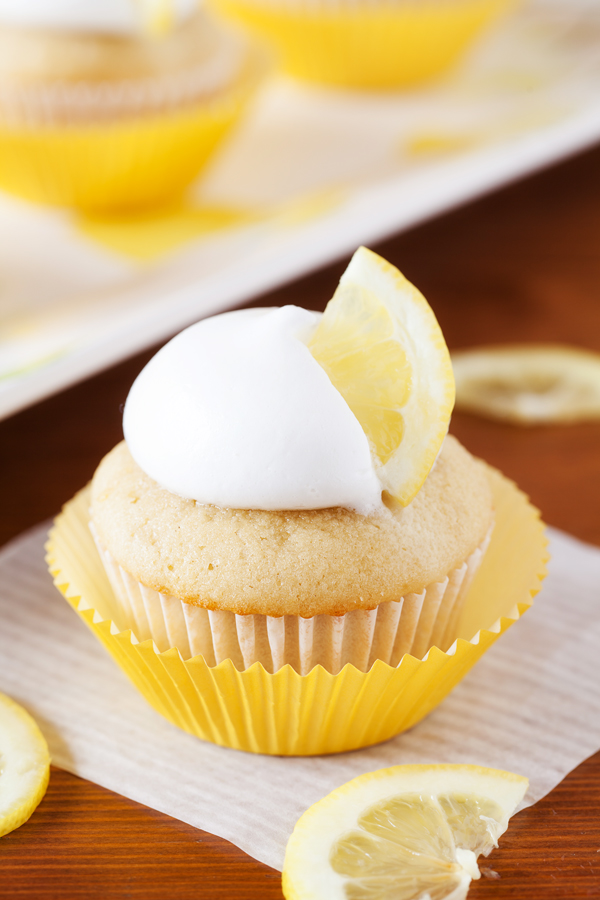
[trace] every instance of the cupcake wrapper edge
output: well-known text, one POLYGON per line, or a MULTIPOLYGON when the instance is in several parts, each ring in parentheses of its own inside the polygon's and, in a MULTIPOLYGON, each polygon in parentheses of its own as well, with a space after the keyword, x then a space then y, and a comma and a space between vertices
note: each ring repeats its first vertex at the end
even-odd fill
POLYGON ((430 584, 421 593, 412 593, 371 610, 358 609, 339 616, 319 615, 309 618, 290 616, 240 615, 220 610, 207 610, 144 586, 119 565, 102 544, 90 522, 90 529, 114 593, 110 613, 118 628, 131 630, 139 641, 153 640, 160 653, 176 646, 184 661, 200 654, 209 666, 230 658, 236 668, 243 671, 259 661, 270 674, 288 664, 301 675, 307 675, 317 664, 336 675, 348 662, 364 673, 379 659, 392 666, 397 666, 406 653, 421 659, 433 644, 446 651, 456 637, 456 628, 468 589, 490 540, 492 530, 461 565, 450 571, 443 581, 430 584))
POLYGON ((111 607, 113 592, 88 527, 89 492, 85 489, 68 503, 49 534, 47 561, 57 587, 150 704, 172 723, 203 739, 245 751, 284 755, 314 755, 346 751, 381 742, 416 724, 438 705, 492 644, 530 607, 545 575, 546 541, 539 515, 513 483, 488 466, 496 512, 496 522, 488 548, 469 589, 458 621, 458 637, 446 653, 433 645, 421 660, 407 653, 395 668, 377 659, 366 673, 347 663, 336 676, 317 665, 306 675, 300 675, 288 664, 271 674, 258 662, 240 672, 229 658, 210 666, 201 655, 185 661, 175 648, 160 652, 152 640, 138 641, 130 629, 120 630, 112 620, 111 607))

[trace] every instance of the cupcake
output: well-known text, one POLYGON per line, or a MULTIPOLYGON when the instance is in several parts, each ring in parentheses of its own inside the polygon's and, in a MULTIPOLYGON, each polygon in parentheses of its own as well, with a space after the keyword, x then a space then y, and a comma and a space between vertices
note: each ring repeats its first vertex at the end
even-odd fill
POLYGON ((172 5, 172 22, 163 24, 162 34, 149 34, 140 12, 145 5, 126 0, 0 0, 0 188, 33 200, 93 210, 132 208, 169 201, 191 182, 240 115, 259 80, 265 65, 261 54, 214 21, 192 0, 180 0, 172 5))
POLYGON ((158 352, 133 384, 124 411, 125 439, 102 460, 90 486, 67 506, 50 537, 49 562, 57 584, 153 705, 179 726, 218 743, 270 753, 318 753, 349 749, 382 740, 415 723, 441 700, 492 641, 526 608, 539 585, 544 549, 537 515, 516 490, 446 434, 454 392, 449 357, 431 310, 419 293, 382 259, 363 249, 356 254, 324 316, 293 307, 225 313, 189 327, 158 352), (506 592, 498 589, 498 572, 512 555, 523 557, 506 592))
POLYGON ((214 8, 272 43, 279 53, 283 69, 293 76, 325 84, 358 88, 387 89, 411 85, 433 78, 451 66, 484 28, 514 4, 514 0, 213 0, 214 8))

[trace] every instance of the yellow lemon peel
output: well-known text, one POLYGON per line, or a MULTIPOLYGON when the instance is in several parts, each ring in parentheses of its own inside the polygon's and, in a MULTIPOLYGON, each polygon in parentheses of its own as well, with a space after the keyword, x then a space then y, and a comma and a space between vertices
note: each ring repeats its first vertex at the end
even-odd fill
POLYGON ((0 694, 0 837, 19 827, 28 820, 44 796, 49 780, 50 759, 46 742, 33 718, 20 706, 4 694, 0 694))

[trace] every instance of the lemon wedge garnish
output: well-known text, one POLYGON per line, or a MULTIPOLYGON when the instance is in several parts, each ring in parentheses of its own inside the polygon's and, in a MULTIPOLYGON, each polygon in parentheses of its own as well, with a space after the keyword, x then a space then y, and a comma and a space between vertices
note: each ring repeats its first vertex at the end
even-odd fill
POLYGON ((476 857, 489 854, 507 827, 509 818, 523 798, 528 786, 528 779, 508 772, 469 765, 405 765, 381 770, 358 777, 334 791, 312 807, 300 818, 288 843, 283 873, 283 893, 288 900, 460 900, 466 896, 471 880, 480 876, 476 857))
POLYGON ((454 383, 449 354, 436 318, 423 296, 396 268, 366 248, 359 248, 342 277, 340 283, 308 345, 309 349, 347 403, 367 435, 383 488, 405 507, 410 503, 427 477, 446 435, 454 401, 454 383))
POLYGON ((5 695, 0 693, 0 837, 26 823, 45 794, 49 779, 50 758, 47 745, 36 723, 24 709, 5 695))
POLYGON ((457 408, 487 416, 527 425, 561 422, 572 422, 600 418, 600 355, 580 349, 559 346, 521 345, 491 347, 454 353, 452 357, 456 382, 457 408))

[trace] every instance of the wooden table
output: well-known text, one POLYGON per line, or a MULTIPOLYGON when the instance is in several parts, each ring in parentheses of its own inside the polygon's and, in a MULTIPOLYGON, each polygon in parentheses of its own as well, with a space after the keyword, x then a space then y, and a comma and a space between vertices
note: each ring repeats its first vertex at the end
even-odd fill
MULTIPOLYGON (((435 310, 451 348, 504 341, 563 342, 600 350, 600 148, 581 156, 386 242, 377 248, 423 290, 435 310)), ((28 824, 0 840, 0 899, 71 900, 78 898, 138 898, 268 900, 281 899, 280 876, 230 844, 54 768, 48 794, 28 824)), ((0 544, 52 514, 90 477, 99 459, 121 438, 121 408, 133 379, 155 348, 0 424, 0 544)), ((575 770, 545 800, 517 815, 489 862, 501 879, 474 883, 469 898, 538 900, 600 897, 600 752, 575 770)), ((600 545, 600 423, 524 430, 456 414, 451 429, 473 451, 512 476, 543 511, 547 522, 600 545)), ((345 266, 346 260, 259 299, 255 305, 294 303, 322 310, 345 266)))

